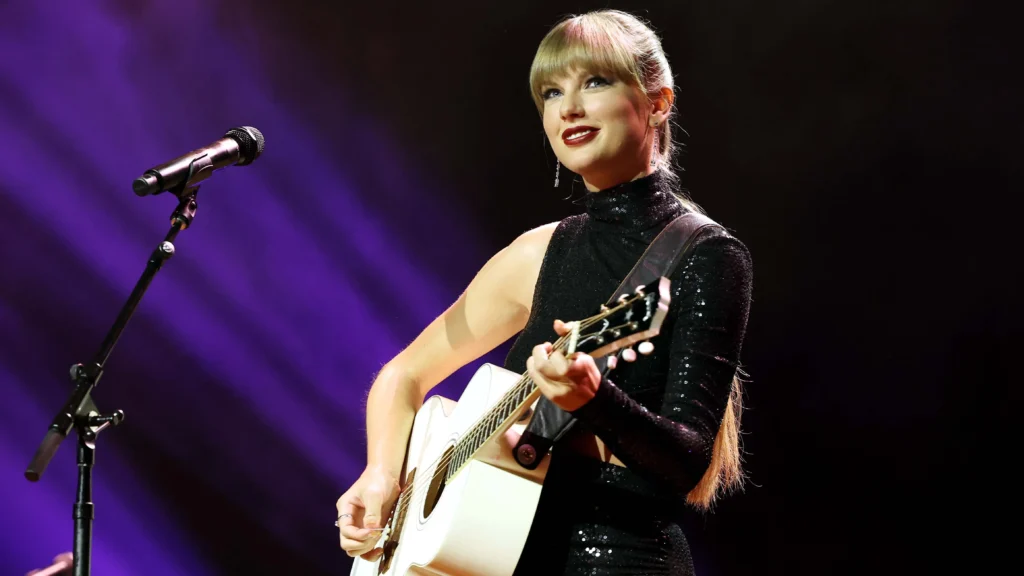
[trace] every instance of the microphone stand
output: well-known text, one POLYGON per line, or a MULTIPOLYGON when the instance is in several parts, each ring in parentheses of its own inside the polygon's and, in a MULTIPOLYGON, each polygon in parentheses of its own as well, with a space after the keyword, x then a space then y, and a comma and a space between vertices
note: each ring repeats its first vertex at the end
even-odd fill
POLYGON ((32 482, 38 481, 63 440, 74 429, 78 437, 77 455, 78 473, 77 494, 73 509, 74 529, 73 562, 73 576, 88 576, 90 572, 94 505, 92 501, 92 472, 95 461, 96 443, 100 432, 108 427, 120 424, 124 418, 123 411, 117 410, 110 414, 102 415, 90 395, 102 376, 105 365, 121 334, 156 274, 175 251, 173 242, 180 231, 188 227, 194 219, 197 208, 196 198, 199 186, 193 182, 205 178, 204 169, 209 163, 209 158, 197 158, 190 167, 190 177, 179 188, 170 190, 180 200, 171 217, 171 228, 151 255, 145 269, 92 361, 73 365, 70 372, 74 387, 69 399, 56 415, 25 472, 25 477, 32 482))

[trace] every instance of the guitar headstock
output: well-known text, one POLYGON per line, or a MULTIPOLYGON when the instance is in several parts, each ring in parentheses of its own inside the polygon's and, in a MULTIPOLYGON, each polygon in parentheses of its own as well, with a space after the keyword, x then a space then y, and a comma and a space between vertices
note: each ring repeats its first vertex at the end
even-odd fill
POLYGON ((670 281, 664 276, 647 285, 639 287, 632 295, 627 294, 620 297, 614 305, 603 306, 601 313, 577 322, 573 328, 575 334, 571 334, 569 352, 580 351, 597 358, 613 353, 658 335, 662 323, 667 314, 670 300, 670 281))

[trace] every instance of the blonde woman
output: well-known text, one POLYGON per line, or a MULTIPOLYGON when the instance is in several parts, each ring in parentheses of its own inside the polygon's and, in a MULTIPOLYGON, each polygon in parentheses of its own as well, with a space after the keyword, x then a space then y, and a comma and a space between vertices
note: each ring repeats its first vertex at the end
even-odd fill
POLYGON ((743 243, 718 228, 702 237, 672 275, 671 307, 652 354, 603 374, 585 353, 567 358, 549 344, 566 331, 560 320, 589 317, 609 298, 655 236, 678 215, 698 208, 678 193, 671 167, 672 144, 673 76, 657 35, 640 20, 624 12, 606 10, 569 18, 556 25, 541 42, 530 72, 530 88, 559 167, 579 175, 587 189, 584 213, 524 233, 487 262, 457 301, 382 369, 371 388, 367 405, 368 463, 362 475, 338 501, 341 546, 350 556, 377 557, 375 527, 383 526, 399 492, 399 477, 414 416, 430 388, 458 369, 519 332, 504 367, 516 372, 527 371, 546 397, 578 420, 553 452, 535 519, 515 574, 693 574, 693 565, 686 539, 677 522, 682 502, 706 511, 719 495, 742 484, 739 441, 741 398, 737 372, 750 302, 752 265, 743 243))

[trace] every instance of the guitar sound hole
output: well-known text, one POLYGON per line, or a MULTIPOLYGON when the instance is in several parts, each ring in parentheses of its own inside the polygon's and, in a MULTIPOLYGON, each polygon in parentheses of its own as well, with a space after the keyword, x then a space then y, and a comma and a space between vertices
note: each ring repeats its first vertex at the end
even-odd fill
POLYGON ((446 484, 446 478, 449 468, 450 460, 455 447, 449 447, 444 453, 440 459, 441 465, 434 472, 429 484, 424 500, 423 519, 428 518, 436 506, 442 494, 446 484))

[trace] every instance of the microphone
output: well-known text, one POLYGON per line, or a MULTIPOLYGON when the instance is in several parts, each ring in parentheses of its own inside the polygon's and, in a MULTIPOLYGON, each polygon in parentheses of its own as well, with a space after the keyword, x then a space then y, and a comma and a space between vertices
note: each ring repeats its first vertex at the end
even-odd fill
POLYGON ((262 154, 265 144, 264 135, 251 125, 230 129, 224 137, 205 147, 194 150, 180 157, 145 171, 142 175, 133 182, 132 188, 138 196, 155 195, 185 185, 191 186, 209 177, 214 171, 233 165, 247 166, 262 154))

